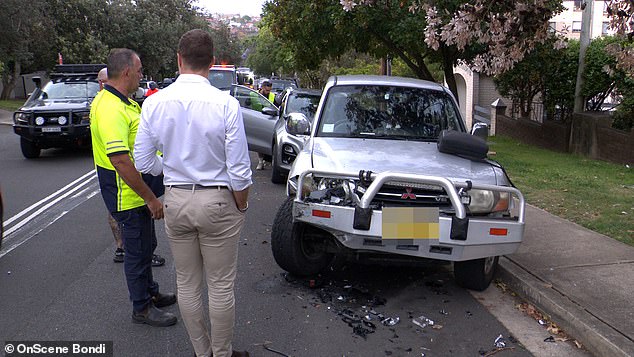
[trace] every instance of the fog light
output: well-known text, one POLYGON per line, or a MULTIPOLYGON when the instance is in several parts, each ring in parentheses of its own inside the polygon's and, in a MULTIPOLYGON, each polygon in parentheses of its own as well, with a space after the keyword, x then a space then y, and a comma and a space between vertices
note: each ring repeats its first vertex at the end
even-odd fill
POLYGON ((39 117, 36 117, 35 121, 36 125, 43 125, 45 123, 45 119, 41 116, 37 116, 39 117))
POLYGON ((65 116, 60 116, 58 119, 58 123, 61 125, 63 125, 67 124, 68 120, 65 116))

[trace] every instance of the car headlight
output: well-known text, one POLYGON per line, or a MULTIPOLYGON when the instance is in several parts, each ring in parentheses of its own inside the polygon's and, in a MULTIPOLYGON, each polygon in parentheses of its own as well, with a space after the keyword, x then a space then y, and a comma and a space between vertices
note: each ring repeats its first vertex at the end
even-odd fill
POLYGON ((477 214, 499 212, 505 212, 509 210, 510 204, 510 196, 508 192, 500 192, 487 190, 473 189, 469 191, 470 201, 468 208, 470 212, 477 214))
POLYGON ((17 124, 28 124, 29 120, 31 116, 30 114, 22 112, 16 112, 14 116, 14 123, 17 124))

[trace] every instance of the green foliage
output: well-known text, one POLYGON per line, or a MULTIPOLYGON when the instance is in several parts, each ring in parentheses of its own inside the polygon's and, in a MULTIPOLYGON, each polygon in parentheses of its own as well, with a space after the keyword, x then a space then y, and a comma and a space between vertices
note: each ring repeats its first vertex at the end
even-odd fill
POLYGON ((587 228, 609 236, 630 245, 634 244, 634 169, 626 166, 584 158, 579 156, 551 151, 520 143, 509 138, 497 136, 490 139, 490 148, 497 153, 494 158, 504 166, 509 176, 518 189, 523 193, 528 203, 541 208, 563 218, 579 224, 587 228))

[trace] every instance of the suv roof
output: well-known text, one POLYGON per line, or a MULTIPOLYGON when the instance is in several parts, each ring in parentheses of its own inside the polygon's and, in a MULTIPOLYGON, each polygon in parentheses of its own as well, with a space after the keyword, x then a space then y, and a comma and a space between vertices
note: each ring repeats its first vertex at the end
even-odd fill
POLYGON ((54 70, 51 74, 51 78, 54 77, 60 77, 81 76, 92 75, 96 76, 101 69, 106 67, 106 64, 61 64, 59 65, 55 65, 54 70))

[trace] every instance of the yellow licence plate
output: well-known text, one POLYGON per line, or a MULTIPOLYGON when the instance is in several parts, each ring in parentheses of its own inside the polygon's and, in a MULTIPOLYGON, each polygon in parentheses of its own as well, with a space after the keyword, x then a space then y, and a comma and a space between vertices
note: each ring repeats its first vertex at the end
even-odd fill
POLYGON ((436 207, 384 207, 382 213, 382 239, 439 239, 439 209, 436 207))

